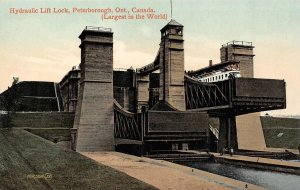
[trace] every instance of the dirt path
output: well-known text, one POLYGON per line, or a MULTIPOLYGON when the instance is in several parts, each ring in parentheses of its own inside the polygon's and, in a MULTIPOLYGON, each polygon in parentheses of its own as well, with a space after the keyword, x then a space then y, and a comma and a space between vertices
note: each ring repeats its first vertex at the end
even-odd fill
POLYGON ((249 189, 264 189, 254 185, 228 178, 213 174, 203 171, 179 165, 164 161, 160 161, 142 157, 137 157, 125 154, 114 152, 98 152, 96 153, 80 153, 102 164, 109 166, 125 173, 135 178, 145 182, 160 189, 165 190, 190 190, 194 189, 205 190, 211 190, 215 189, 219 190, 232 189, 245 189, 245 185, 249 189))

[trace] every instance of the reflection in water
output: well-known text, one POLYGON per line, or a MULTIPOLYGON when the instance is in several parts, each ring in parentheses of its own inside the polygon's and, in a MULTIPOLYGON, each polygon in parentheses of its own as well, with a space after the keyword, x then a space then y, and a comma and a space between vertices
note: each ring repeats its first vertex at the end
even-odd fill
POLYGON ((300 176, 290 174, 280 173, 268 171, 255 170, 255 169, 231 165, 217 163, 213 163, 208 161, 200 162, 187 163, 183 164, 194 168, 200 169, 212 173, 224 176, 253 184, 264 187, 268 189, 277 190, 294 190, 299 189, 300 176))

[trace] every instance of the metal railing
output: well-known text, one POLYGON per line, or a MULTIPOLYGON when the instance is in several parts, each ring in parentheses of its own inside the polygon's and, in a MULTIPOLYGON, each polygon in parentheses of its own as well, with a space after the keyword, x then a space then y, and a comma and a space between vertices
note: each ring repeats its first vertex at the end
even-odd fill
POLYGON ((212 132, 217 139, 219 139, 219 130, 213 127, 209 124, 210 131, 212 132))
POLYGON ((129 69, 123 68, 114 68, 113 71, 127 71, 129 69))
POLYGON ((112 29, 111 28, 99 27, 90 26, 86 26, 84 30, 95 31, 110 32, 112 32, 112 29))
POLYGON ((242 41, 238 41, 232 40, 234 41, 231 41, 227 43, 222 45, 222 47, 225 47, 231 45, 239 45, 248 46, 252 46, 252 42, 242 41))
POLYGON ((154 64, 153 62, 140 68, 137 68, 136 71, 137 73, 141 73, 146 71, 149 70, 153 69, 155 65, 154 64))
POLYGON ((138 116, 137 114, 126 111, 115 99, 114 102, 114 134, 115 138, 127 139, 134 140, 142 140, 142 133, 141 124, 138 120, 138 116))

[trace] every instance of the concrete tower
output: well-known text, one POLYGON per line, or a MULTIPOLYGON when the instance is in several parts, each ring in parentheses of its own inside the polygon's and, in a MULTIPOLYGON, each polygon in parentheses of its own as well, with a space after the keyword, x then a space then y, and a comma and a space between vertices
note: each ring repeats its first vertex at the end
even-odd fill
MULTIPOLYGON (((264 150, 266 147, 264 136, 260 119, 260 113, 252 113, 254 114, 249 114, 241 116, 236 117, 236 129, 230 130, 236 132, 238 148, 240 149, 255 150, 264 150)), ((254 68, 253 57, 255 56, 253 53, 254 45, 253 47, 252 42, 237 41, 233 41, 226 44, 222 45, 220 52, 221 62, 232 61, 238 61, 241 74, 241 77, 254 78, 254 68)))
POLYGON ((236 41, 232 41, 232 42, 222 45, 220 52, 221 62, 234 61, 240 61, 239 66, 242 78, 243 77, 248 77, 253 78, 254 76, 253 62, 253 58, 255 55, 253 54, 253 50, 254 46, 252 46, 252 42, 236 41))
POLYGON ((160 57, 160 100, 164 100, 177 109, 181 111, 186 110, 185 102, 184 83, 184 49, 183 30, 183 26, 174 20, 171 20, 166 26, 161 29, 160 57))
POLYGON ((79 37, 81 40, 81 62, 80 66, 81 72, 80 89, 77 107, 75 117, 74 128, 77 128, 76 151, 82 152, 91 151, 107 151, 114 150, 114 122, 113 99, 113 34, 110 29, 98 28, 87 28, 82 33, 79 37))

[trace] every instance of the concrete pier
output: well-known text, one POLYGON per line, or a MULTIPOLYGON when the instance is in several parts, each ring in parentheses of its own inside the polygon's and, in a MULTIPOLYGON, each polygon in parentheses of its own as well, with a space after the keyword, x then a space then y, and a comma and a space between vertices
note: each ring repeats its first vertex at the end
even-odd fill
MULTIPOLYGON (((238 149, 258 150, 262 150, 266 148, 266 145, 263 133, 262 126, 260 122, 260 112, 256 113, 248 114, 236 117, 236 124, 234 127, 236 131, 237 139, 237 143, 238 149)), ((242 77, 246 77, 253 78, 254 76, 254 63, 253 59, 255 55, 254 55, 253 51, 254 47, 252 43, 233 41, 232 43, 223 45, 220 50, 220 54, 221 62, 232 61, 239 61, 239 66, 240 72, 242 77)))
POLYGON ((74 124, 74 128, 78 129, 77 134, 76 151, 82 152, 89 151, 107 151, 114 150, 114 126, 113 97, 113 34, 110 29, 94 28, 86 28, 79 37, 81 40, 81 62, 80 66, 81 70, 80 89, 74 124))

